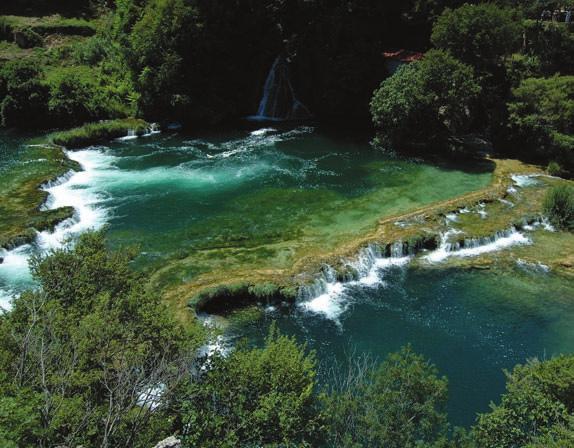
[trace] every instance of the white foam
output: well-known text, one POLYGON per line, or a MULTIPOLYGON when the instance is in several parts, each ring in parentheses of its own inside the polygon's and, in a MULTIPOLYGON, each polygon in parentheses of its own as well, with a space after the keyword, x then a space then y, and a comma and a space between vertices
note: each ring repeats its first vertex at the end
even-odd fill
POLYGON ((348 262, 347 266, 357 273, 357 278, 349 279, 345 282, 338 281, 335 271, 330 267, 325 268, 321 276, 312 286, 303 288, 303 292, 300 296, 300 308, 306 311, 321 315, 339 324, 339 317, 349 308, 348 295, 344 292, 348 286, 374 287, 384 284, 384 273, 386 269, 396 266, 404 266, 410 262, 411 257, 403 254, 403 242, 397 242, 391 249, 392 257, 386 257, 382 255, 379 247, 371 245, 363 249, 355 261, 348 262))
POLYGON ((52 231, 46 231, 38 232, 33 243, 23 245, 9 251, 1 251, 0 256, 4 259, 0 266, 0 282, 4 285, 0 291, 3 307, 9 307, 9 298, 13 298, 19 292, 26 287, 31 285, 32 279, 28 264, 30 257, 34 254, 41 254, 53 249, 59 248, 71 241, 81 233, 91 229, 97 230, 103 226, 107 219, 107 211, 99 205, 102 199, 99 193, 95 191, 94 180, 98 171, 109 169, 114 160, 101 151, 94 149, 73 152, 68 152, 67 156, 81 165, 84 171, 70 172, 53 182, 48 183, 41 188, 48 193, 48 198, 42 209, 49 210, 65 207, 73 207, 75 211, 73 216, 57 225, 52 231))
POLYGON ((534 262, 536 263, 526 261, 519 258, 516 261, 517 266, 527 271, 530 271, 546 273, 550 272, 550 267, 540 262, 534 262))
POLYGON ((255 136, 262 136, 267 134, 271 132, 276 132, 276 129, 272 128, 262 128, 251 132, 250 135, 255 136))
POLYGON ((512 174, 511 178, 516 186, 520 188, 536 185, 538 182, 535 178, 540 176, 536 175, 524 175, 512 174))
POLYGON ((460 248, 456 245, 449 243, 449 236, 453 234, 448 232, 442 235, 440 247, 423 258, 432 263, 438 263, 443 261, 450 257, 473 257, 492 252, 499 251, 517 245, 531 244, 531 240, 526 236, 515 229, 511 229, 484 242, 471 240, 469 243, 470 247, 464 247, 460 248))
POLYGON ((328 283, 325 292, 309 301, 301 303, 300 306, 304 310, 323 315, 327 318, 336 321, 343 314, 347 307, 346 302, 342 296, 343 294, 344 286, 341 282, 328 283))

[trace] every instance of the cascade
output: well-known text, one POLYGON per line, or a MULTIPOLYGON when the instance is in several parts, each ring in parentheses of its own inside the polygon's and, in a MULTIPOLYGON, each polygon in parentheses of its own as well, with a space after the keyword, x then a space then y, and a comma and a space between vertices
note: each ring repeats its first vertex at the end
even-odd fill
POLYGON ((286 121, 291 120, 301 120, 310 118, 311 114, 304 104, 298 100, 290 79, 288 64, 284 57, 280 55, 275 60, 269 72, 264 85, 262 97, 259 104, 257 115, 248 118, 255 120, 286 121))

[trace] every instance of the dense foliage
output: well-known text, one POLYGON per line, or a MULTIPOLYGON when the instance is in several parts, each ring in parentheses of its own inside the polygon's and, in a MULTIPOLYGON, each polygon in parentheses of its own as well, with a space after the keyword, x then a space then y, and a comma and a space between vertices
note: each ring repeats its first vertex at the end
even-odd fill
POLYGON ((521 82, 519 86, 513 89, 511 98, 508 105, 509 115, 509 128, 516 148, 540 159, 553 159, 568 169, 574 168, 574 76, 555 76, 550 78, 528 78, 521 82))
POLYGON ((185 377, 188 362, 200 339, 197 330, 184 328, 176 322, 158 296, 146 290, 141 276, 129 269, 130 251, 107 253, 102 234, 86 234, 80 240, 75 250, 58 250, 48 257, 32 260, 32 271, 42 289, 23 294, 14 304, 13 311, 0 317, 0 446, 54 446, 60 444, 92 446, 148 446, 162 434, 161 430, 171 418, 159 407, 152 413, 150 405, 156 399, 154 393, 160 384, 166 397, 178 386, 185 377))
POLYGON ((373 121, 386 141, 393 145, 399 145, 407 143, 427 143, 441 142, 446 136, 462 131, 470 121, 470 110, 473 101, 480 92, 480 87, 474 77, 473 69, 452 57, 449 53, 439 50, 434 50, 427 53, 422 60, 400 68, 396 74, 384 81, 374 94, 371 106, 373 121))

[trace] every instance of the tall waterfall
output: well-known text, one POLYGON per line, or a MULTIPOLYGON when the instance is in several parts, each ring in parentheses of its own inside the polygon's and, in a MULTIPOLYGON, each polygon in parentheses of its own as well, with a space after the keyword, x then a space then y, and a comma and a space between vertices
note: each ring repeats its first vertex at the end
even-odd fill
POLYGON ((261 100, 258 109, 257 115, 249 118, 259 120, 285 121, 290 120, 300 120, 310 118, 311 114, 305 105, 300 101, 297 98, 290 79, 288 64, 284 57, 280 55, 275 60, 266 79, 261 100))

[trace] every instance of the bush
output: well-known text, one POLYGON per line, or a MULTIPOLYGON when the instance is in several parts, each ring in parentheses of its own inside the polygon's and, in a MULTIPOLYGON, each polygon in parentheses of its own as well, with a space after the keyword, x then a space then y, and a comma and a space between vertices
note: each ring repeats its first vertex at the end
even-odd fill
POLYGON ((0 94, 4 94, 0 104, 0 112, 2 125, 8 127, 42 127, 42 122, 46 120, 47 105, 49 94, 48 88, 43 84, 43 73, 36 63, 28 61, 11 61, 0 68, 0 94))
POLYGON ((352 362, 355 367, 345 374, 342 381, 333 381, 343 386, 324 397, 325 414, 329 425, 329 446, 338 447, 367 447, 410 448, 431 446, 435 443, 444 439, 448 427, 445 409, 447 398, 447 379, 438 377, 437 368, 412 350, 409 346, 397 353, 391 354, 377 369, 373 369, 368 362, 352 362))
POLYGON ((103 118, 104 113, 103 109, 104 105, 99 98, 99 87, 93 83, 80 77, 76 72, 64 72, 62 75, 50 83, 50 97, 48 105, 52 120, 61 125, 75 125, 83 123, 87 121, 93 121, 99 118, 103 118))
POLYGON ((272 327, 264 347, 260 349, 239 348, 226 358, 217 356, 210 361, 210 368, 198 380, 190 382, 188 389, 180 398, 181 414, 181 428, 185 446, 218 447, 247 446, 318 446, 312 443, 321 437, 322 421, 315 392, 316 380, 316 361, 313 353, 307 353, 304 346, 298 344, 294 338, 281 335, 272 327))
POLYGON ((549 218, 552 224, 561 229, 565 230, 574 231, 574 187, 567 185, 560 185, 551 189, 547 194, 544 201, 544 212, 549 218))
POLYGON ((447 137, 465 130, 470 120, 470 110, 473 102, 481 91, 480 87, 475 79, 472 68, 455 59, 447 52, 440 50, 430 50, 421 61, 401 67, 396 74, 385 80, 375 92, 371 102, 371 110, 373 121, 385 141, 393 145, 404 145, 410 143, 432 144, 444 141, 447 137))
POLYGON ((538 58, 540 63, 541 74, 547 76, 558 72, 563 75, 574 74, 574 33, 561 23, 549 22, 543 22, 531 20, 525 22, 526 44, 526 50, 527 54, 532 55, 538 58))
POLYGON ((558 176, 562 175, 563 171, 563 170, 559 163, 555 161, 551 161, 548 165, 546 170, 549 175, 554 176, 558 176))

